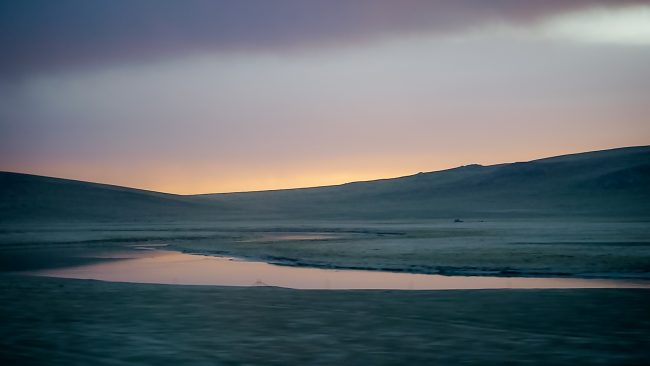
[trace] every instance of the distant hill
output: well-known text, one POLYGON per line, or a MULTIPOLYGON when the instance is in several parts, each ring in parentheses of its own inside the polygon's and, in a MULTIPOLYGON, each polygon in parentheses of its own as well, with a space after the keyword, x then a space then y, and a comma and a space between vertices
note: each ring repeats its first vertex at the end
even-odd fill
POLYGON ((314 188, 242 193, 201 195, 201 197, 237 207, 239 212, 250 216, 271 217, 350 219, 385 218, 402 219, 460 217, 525 216, 568 216, 572 215, 601 216, 650 216, 650 145, 574 154, 525 162, 487 166, 469 165, 447 170, 413 175, 405 177, 314 188))
POLYGON ((250 219, 359 219, 415 219, 438 218, 537 217, 593 216, 602 217, 650 217, 650 145, 575 154, 524 162, 486 166, 470 165, 452 169, 397 178, 344 184, 335 186, 270 191, 186 196, 160 193, 108 185, 6 172, 0 173, 0 222, 49 220, 60 221, 176 221, 250 219))
POLYGON ((201 204, 183 196, 80 181, 6 172, 0 172, 0 222, 58 221, 63 222, 131 222, 194 219, 198 217, 210 218, 219 213, 220 203, 201 204))

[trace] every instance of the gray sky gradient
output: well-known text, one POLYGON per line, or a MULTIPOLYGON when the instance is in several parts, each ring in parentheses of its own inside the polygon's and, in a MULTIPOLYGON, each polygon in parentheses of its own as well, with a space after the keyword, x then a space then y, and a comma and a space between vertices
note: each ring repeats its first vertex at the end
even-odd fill
POLYGON ((0 60, 0 72, 12 75, 118 62, 143 61, 209 51, 269 51, 359 44, 387 38, 397 38, 406 34, 459 32, 492 22, 529 23, 551 15, 591 6, 618 6, 648 2, 640 0, 555 0, 535 1, 501 0, 247 0, 110 0, 44 0, 1 0, 0 5, 0 43, 5 51, 0 60))
MULTIPOLYGON (((650 144, 650 43, 603 42, 557 37, 548 22, 559 17, 596 10, 605 17, 620 17, 616 9, 631 9, 628 13, 650 12, 647 1, 520 1, 208 1, 0 1, 0 42, 6 51, 0 60, 0 170, 19 171, 140 187, 171 192, 193 193, 308 186, 401 175, 474 163, 499 163, 595 149, 650 144)), ((638 41, 645 33, 632 22, 625 22, 638 41)))

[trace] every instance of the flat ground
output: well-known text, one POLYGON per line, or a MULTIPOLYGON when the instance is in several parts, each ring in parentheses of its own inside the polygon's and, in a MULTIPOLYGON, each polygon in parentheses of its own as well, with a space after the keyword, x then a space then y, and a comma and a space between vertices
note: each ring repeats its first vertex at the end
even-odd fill
POLYGON ((131 284, 0 275, 0 365, 45 364, 49 365, 214 364, 412 364, 577 365, 643 365, 650 359, 650 290, 504 290, 462 291, 301 291, 272 288, 237 288, 131 284))
POLYGON ((144 223, 63 225, 13 226, 0 231, 0 270, 26 269, 45 266, 74 264, 80 260, 67 255, 61 259, 61 251, 82 253, 89 261, 86 251, 144 244, 166 244, 172 249, 196 253, 245 257, 290 265, 341 268, 379 269, 423 273, 532 276, 580 276, 650 278, 650 221, 627 222, 612 220, 506 220, 477 220, 454 223, 452 219, 416 222, 297 222, 170 223, 155 225, 144 223))
POLYGON ((11 271, 74 265, 112 259, 131 246, 166 244, 172 249, 210 254, 251 257, 293 265, 386 269, 416 272, 458 274, 548 275, 616 277, 650 277, 650 227, 647 222, 510 220, 460 222, 449 220, 421 222, 335 222, 170 223, 154 225, 143 223, 10 226, 0 230, 0 364, 36 365, 227 364, 397 364, 636 365, 646 364, 650 356, 650 291, 628 289, 570 290, 394 291, 301 291, 272 288, 238 288, 131 284, 32 277, 6 274, 11 271))

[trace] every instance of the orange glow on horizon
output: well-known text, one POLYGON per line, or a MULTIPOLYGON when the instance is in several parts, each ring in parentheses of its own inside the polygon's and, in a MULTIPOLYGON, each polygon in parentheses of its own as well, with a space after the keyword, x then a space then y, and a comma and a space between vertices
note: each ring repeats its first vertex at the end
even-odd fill
POLYGON ((423 156, 355 157, 339 160, 284 162, 271 166, 260 164, 256 165, 238 166, 219 165, 209 162, 183 162, 137 161, 126 164, 108 161, 100 164, 93 162, 54 162, 47 164, 8 164, 3 162, 1 170, 78 180, 177 194, 198 194, 255 191, 313 187, 342 184, 351 182, 392 178, 453 168, 474 163, 486 165, 519 161, 526 161, 560 155, 619 147, 597 147, 593 146, 575 150, 558 149, 514 154, 510 151, 491 151, 491 155, 469 152, 465 154, 445 157, 423 156), (20 169, 21 166, 29 166, 29 169, 20 169))

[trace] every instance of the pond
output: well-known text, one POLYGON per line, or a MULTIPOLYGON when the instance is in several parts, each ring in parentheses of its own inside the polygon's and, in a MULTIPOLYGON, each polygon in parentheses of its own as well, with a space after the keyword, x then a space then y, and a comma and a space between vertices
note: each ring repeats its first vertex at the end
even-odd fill
POLYGON ((127 258, 109 260, 103 262, 70 267, 32 271, 34 275, 66 278, 87 279, 122 282, 195 285, 244 286, 273 286, 298 289, 328 289, 335 290, 358 289, 435 290, 458 289, 520 289, 569 288, 650 288, 650 282, 612 279, 503 277, 473 276, 451 276, 357 270, 340 270, 285 266, 226 257, 219 257, 191 254, 149 248, 152 250, 141 250, 127 258))

